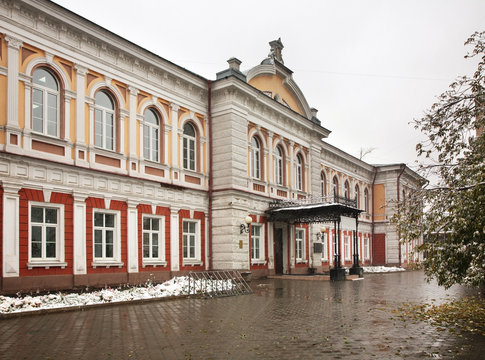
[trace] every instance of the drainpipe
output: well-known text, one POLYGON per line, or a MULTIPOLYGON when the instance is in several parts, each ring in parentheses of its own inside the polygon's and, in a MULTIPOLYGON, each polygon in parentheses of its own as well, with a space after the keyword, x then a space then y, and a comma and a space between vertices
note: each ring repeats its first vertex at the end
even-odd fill
POLYGON ((375 225, 374 204, 375 200, 374 187, 378 169, 375 167, 374 171, 374 175, 371 187, 372 193, 372 203, 371 212, 372 210, 371 217, 371 232, 372 246, 370 246, 371 260, 371 264, 373 265, 374 264, 373 259, 373 247, 374 241, 375 225))
MULTIPOLYGON (((401 164, 401 170, 397 178, 397 205, 398 207, 397 210, 399 214, 400 189, 400 179, 405 169, 405 164, 401 164)), ((401 235, 399 230, 397 234, 398 236, 398 245, 399 263, 399 267, 401 267, 402 259, 402 252, 401 248, 400 239, 401 235)))
POLYGON ((213 161, 213 141, 212 122, 211 103, 212 81, 207 79, 208 91, 207 109, 208 115, 208 123, 209 145, 209 165, 208 196, 208 267, 210 272, 213 268, 212 247, 212 209, 213 187, 213 167, 212 169, 213 161))

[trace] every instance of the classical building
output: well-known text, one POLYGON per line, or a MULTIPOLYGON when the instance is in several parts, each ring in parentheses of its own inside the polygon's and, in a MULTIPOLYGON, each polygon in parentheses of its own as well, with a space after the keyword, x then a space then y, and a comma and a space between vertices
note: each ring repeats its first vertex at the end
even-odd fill
POLYGON ((39 290, 164 280, 178 274, 215 269, 249 270, 255 276, 326 271, 334 265, 336 240, 342 267, 351 267, 354 254, 358 252, 360 264, 407 264, 412 244, 400 246, 396 229, 388 220, 395 210, 392 201, 401 199, 420 177, 403 164, 372 166, 325 142, 330 133, 317 118, 317 110, 310 107, 283 61, 281 40, 270 42, 270 54, 258 65, 242 73, 239 60, 231 57, 228 68, 218 73, 215 80, 207 80, 134 44, 47 0, 0 1, 0 222, 1 291, 39 290), (338 223, 309 221, 293 218, 283 220, 270 211, 279 208, 311 207, 346 203, 357 218, 343 216, 338 223))

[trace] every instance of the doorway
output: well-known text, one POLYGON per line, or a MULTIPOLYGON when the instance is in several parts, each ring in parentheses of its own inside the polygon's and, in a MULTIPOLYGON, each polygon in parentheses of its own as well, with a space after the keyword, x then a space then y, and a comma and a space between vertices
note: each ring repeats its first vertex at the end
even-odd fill
POLYGON ((278 274, 283 274, 283 267, 284 269, 283 260, 283 229, 281 228, 275 228, 274 231, 274 251, 275 273, 278 274))

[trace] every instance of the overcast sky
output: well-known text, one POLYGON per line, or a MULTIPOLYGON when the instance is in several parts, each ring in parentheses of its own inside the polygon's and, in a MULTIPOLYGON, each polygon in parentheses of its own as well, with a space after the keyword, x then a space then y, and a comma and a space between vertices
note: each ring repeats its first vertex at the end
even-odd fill
POLYGON ((476 62, 464 59, 467 49, 463 44, 472 32, 485 30, 485 0, 391 0, 293 1, 247 0, 243 1, 129 0, 56 0, 55 2, 160 56, 209 79, 215 79, 215 73, 227 68, 226 60, 235 56, 242 61, 241 70, 249 69, 262 61, 269 53, 268 42, 282 37, 284 64, 294 71, 293 77, 303 92, 310 106, 319 109, 318 117, 331 132, 328 142, 357 157, 361 148, 376 148, 363 160, 375 164, 403 162, 414 168, 415 146, 421 135, 408 123, 422 115, 458 75, 472 75, 476 62))

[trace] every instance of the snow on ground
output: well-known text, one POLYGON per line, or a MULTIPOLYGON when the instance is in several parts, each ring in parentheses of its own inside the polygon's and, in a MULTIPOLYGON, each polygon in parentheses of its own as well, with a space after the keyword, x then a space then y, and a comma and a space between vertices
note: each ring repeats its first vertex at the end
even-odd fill
POLYGON ((364 272, 365 273, 381 273, 394 272, 405 271, 405 269, 400 267, 396 267, 376 266, 365 266, 364 268, 363 266, 364 272))
MULTIPOLYGON (((16 297, 0 296, 0 313, 10 313, 67 307, 82 306, 114 302, 118 302, 186 295, 199 293, 201 290, 201 284, 200 280, 194 280, 187 277, 176 277, 161 284, 154 285, 150 283, 140 287, 133 287, 126 289, 115 289, 107 288, 96 291, 84 293, 74 293, 64 294, 60 293, 35 296, 20 296, 16 297)), ((224 289, 229 289, 233 286, 231 280, 206 280, 203 285, 207 292, 220 291, 224 289)))

